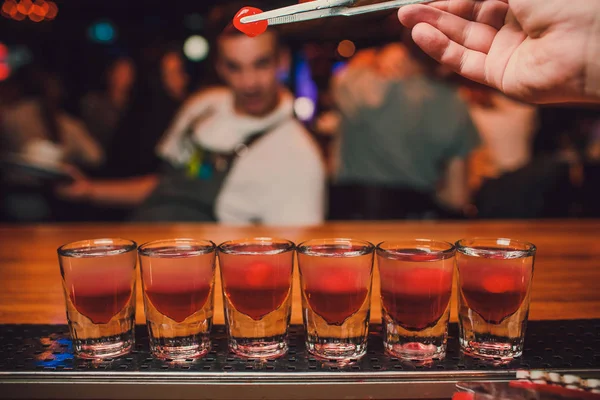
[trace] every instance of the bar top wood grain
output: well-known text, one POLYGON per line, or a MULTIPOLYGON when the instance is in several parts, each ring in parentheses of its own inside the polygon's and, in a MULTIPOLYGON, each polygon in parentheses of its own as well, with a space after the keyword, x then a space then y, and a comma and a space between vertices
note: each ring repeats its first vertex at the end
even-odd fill
MULTIPOLYGON (((366 222, 334 223, 308 228, 278 228, 257 226, 235 227, 206 224, 166 224, 162 225, 94 224, 28 226, 23 227, 0 225, 0 324, 66 324, 65 308, 56 251, 61 244, 77 240, 110 237, 120 237, 133 240, 140 244, 151 240, 181 237, 206 238, 218 243, 231 239, 262 236, 283 237, 298 243, 310 238, 349 237, 368 240, 376 244, 382 241, 417 238, 429 238, 453 242, 464 237, 506 237, 533 242, 538 248, 534 276, 530 319, 539 320, 600 318, 600 220, 585 221, 519 221, 497 222, 482 221, 474 222, 394 222, 384 223, 366 222)), ((371 320, 380 322, 379 278, 375 273, 371 320)), ((292 323, 301 324, 301 306, 298 283, 295 279, 292 323)), ((215 311, 215 323, 224 323, 220 282, 217 275, 215 311)), ((137 323, 144 323, 143 303, 139 285, 137 299, 137 323)), ((456 321, 456 296, 454 296, 452 318, 456 321)))

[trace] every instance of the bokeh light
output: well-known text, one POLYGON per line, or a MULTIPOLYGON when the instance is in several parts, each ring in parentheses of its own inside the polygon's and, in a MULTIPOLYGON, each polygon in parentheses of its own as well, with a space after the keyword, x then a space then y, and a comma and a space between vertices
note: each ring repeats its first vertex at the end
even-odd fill
POLYGON ((46 15, 46 19, 51 20, 55 19, 58 13, 58 8, 55 2, 51 1, 47 2, 49 7, 48 11, 46 15))
POLYGON ((9 49, 8 48, 5 44, 1 43, 0 44, 0 62, 5 61, 8 57, 9 53, 9 49))
POLYGON ((33 5, 32 1, 30 0, 21 0, 18 4, 17 8, 18 12, 24 15, 28 15, 33 5))
POLYGON ((11 16, 12 10, 17 8, 17 4, 16 1, 12 0, 6 0, 3 4, 1 9, 3 17, 11 18, 11 16))
POLYGON ((311 99, 307 97, 300 97, 295 100, 294 105, 294 109, 295 113, 299 120, 304 121, 310 121, 314 116, 316 108, 315 102, 311 99))
POLYGON ((355 53, 356 51, 356 47, 354 43, 352 41, 348 40, 343 40, 338 44, 337 51, 339 55, 343 57, 348 58, 352 57, 355 53))
POLYGON ((10 68, 7 63, 4 62, 0 62, 0 81, 6 80, 6 79, 10 76, 11 72, 10 68))
POLYGON ((88 30, 88 35, 91 40, 98 43, 104 43, 106 44, 114 42, 116 38, 116 30, 114 26, 111 22, 107 21, 98 21, 91 25, 88 30))
POLYGON ((26 17, 26 15, 19 12, 17 8, 13 9, 13 12, 11 12, 11 16, 14 20, 19 21, 23 21, 26 17))
POLYGON ((43 0, 4 0, 0 9, 0 13, 3 17, 12 19, 17 21, 21 21, 27 18, 35 22, 40 22, 46 20, 53 20, 58 15, 58 7, 55 2, 43 0))
POLYGON ((208 56, 209 50, 209 44, 207 40, 203 37, 199 35, 193 35, 188 38, 184 43, 183 51, 187 58, 191 60, 196 62, 204 60, 208 56))

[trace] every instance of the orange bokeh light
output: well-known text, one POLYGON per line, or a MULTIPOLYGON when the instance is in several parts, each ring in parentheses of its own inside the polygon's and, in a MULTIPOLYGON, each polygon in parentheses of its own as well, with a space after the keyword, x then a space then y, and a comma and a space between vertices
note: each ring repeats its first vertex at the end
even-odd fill
POLYGON ((16 9, 17 5, 15 1, 13 0, 7 0, 3 3, 2 8, 2 12, 8 16, 10 16, 13 9, 16 9))
POLYGON ((48 11, 46 14, 46 19, 51 20, 52 20, 57 16, 58 12, 58 8, 55 2, 51 1, 49 1, 48 3, 47 1, 48 7, 48 11))
POLYGON ((28 17, 31 20, 35 22, 40 22, 46 19, 49 20, 53 20, 58 15, 58 7, 54 1, 38 0, 4 0, 0 9, 0 14, 5 17, 13 19, 17 21, 21 21, 28 17))
POLYGON ((337 50, 339 54, 343 57, 348 58, 352 57, 355 53, 356 51, 356 47, 354 43, 352 41, 348 40, 344 40, 339 43, 337 50))
POLYGON ((49 8, 48 6, 45 11, 44 7, 43 9, 43 5, 47 3, 40 0, 37 0, 33 5, 30 11, 29 15, 31 20, 37 20, 36 22, 43 20, 46 15, 49 8), (31 18, 33 14, 34 18, 31 18))
POLYGON ((28 15, 31 11, 33 4, 31 0, 21 0, 18 5, 17 7, 17 11, 22 14, 24 15, 28 15))
POLYGON ((40 22, 44 20, 44 16, 38 14, 34 12, 32 12, 28 14, 29 19, 34 22, 40 22))
MULTIPOLYGON (((46 1, 41 1, 39 5, 41 8, 42 15, 46 16, 48 13, 50 8, 49 3, 45 2, 46 1)), ((37 2, 36 3, 37 5, 37 2)))

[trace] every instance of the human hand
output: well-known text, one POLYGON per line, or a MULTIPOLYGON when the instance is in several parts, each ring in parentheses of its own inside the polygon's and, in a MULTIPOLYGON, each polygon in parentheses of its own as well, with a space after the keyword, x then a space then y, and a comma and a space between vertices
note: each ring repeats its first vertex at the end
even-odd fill
POLYGON ((444 0, 426 5, 414 5, 401 8, 398 17, 404 25, 411 28, 414 41, 433 58, 469 79, 492 86, 515 98, 538 103, 600 101, 600 0, 444 0))

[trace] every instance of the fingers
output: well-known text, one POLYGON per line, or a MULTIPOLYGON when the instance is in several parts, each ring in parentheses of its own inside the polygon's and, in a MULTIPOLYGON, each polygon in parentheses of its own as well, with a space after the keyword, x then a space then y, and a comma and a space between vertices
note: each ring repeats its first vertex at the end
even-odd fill
POLYGON ((497 33, 497 30, 491 26, 481 23, 471 21, 433 7, 420 5, 399 15, 402 23, 411 28, 420 23, 425 23, 434 27, 440 31, 451 40, 464 46, 469 49, 485 53, 488 52, 497 33))
POLYGON ((485 66, 486 54, 469 49, 451 40, 442 32, 433 26, 426 23, 419 23, 412 30, 413 39, 417 45, 423 49, 431 57, 467 78, 481 83, 485 83, 485 66))
POLYGON ((473 21, 488 25, 498 30, 504 25, 505 16, 509 9, 508 0, 448 0, 431 3, 430 6, 468 20, 473 21))

